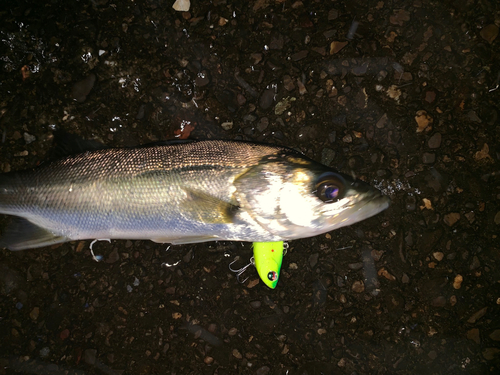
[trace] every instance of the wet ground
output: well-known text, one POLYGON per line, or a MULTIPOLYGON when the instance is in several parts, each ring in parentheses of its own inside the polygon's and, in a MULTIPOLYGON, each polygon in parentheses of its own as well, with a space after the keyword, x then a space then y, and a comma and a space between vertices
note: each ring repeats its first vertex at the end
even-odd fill
POLYGON ((240 285, 227 266, 239 254, 242 266, 252 253, 247 243, 210 243, 170 247, 145 241, 99 242, 93 248, 104 260, 95 263, 86 241, 21 252, 0 251, 0 374, 475 374, 498 373, 500 366, 500 128, 499 124, 500 82, 500 8, 496 1, 309 1, 263 0, 240 2, 193 0, 188 12, 175 11, 170 0, 21 1, 0 7, 0 127, 1 132, 0 167, 3 172, 33 167, 51 153, 52 129, 61 129, 114 146, 132 146, 162 139, 183 138, 245 139, 285 145, 298 149, 310 157, 372 183, 393 199, 390 209, 364 222, 321 236, 291 242, 277 289, 269 290, 251 269, 247 283, 240 285))

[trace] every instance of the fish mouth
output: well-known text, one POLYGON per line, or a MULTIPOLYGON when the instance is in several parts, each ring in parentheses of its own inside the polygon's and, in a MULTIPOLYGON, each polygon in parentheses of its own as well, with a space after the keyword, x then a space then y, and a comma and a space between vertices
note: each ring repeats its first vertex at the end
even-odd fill
POLYGON ((358 190, 357 193, 361 195, 361 199, 360 199, 352 205, 351 209, 346 210, 346 225, 350 225, 355 223, 366 219, 376 215, 381 212, 387 209, 390 205, 390 198, 382 194, 377 190, 372 188, 360 194, 358 190))

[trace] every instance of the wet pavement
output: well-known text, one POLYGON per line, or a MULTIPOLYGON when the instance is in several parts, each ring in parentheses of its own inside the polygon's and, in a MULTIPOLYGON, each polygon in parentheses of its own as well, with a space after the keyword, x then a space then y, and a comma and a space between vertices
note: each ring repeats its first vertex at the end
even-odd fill
POLYGON ((370 182, 391 198, 392 207, 372 219, 328 234, 291 242, 276 290, 268 289, 250 268, 246 284, 239 284, 228 266, 238 254, 242 267, 252 254, 248 243, 209 243, 171 247, 146 241, 98 242, 93 249, 104 261, 94 262, 86 241, 21 252, 0 251, 0 374, 423 374, 497 374, 500 368, 500 114, 500 7, 496 1, 309 1, 261 0, 244 2, 192 1, 188 12, 175 11, 170 0, 107 0, 73 1, 21 1, 0 7, 0 168, 4 172, 32 167, 51 155, 52 129, 61 129, 114 146, 131 146, 163 139, 243 139, 284 145, 300 150, 309 157, 370 182))

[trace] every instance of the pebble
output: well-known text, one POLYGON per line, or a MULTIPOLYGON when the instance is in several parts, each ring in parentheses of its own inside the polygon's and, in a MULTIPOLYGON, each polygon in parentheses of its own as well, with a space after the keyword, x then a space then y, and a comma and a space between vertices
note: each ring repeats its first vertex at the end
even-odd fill
POLYGON ((257 300, 250 302, 250 306, 255 309, 257 309, 261 307, 261 302, 257 300))
POLYGON ((460 219, 460 214, 458 213, 450 213, 446 215, 444 215, 444 220, 443 218, 444 223, 451 227, 452 226, 460 219))
POLYGON ((190 7, 190 0, 176 0, 172 7, 174 10, 179 11, 185 12, 189 11, 190 7))
POLYGON ((466 336, 467 338, 468 339, 473 341, 477 343, 478 344, 480 344, 480 333, 478 328, 473 328, 468 331, 466 336))
POLYGON ((39 307, 34 307, 30 313, 30 318, 33 320, 37 320, 39 316, 39 307))
POLYGON ((497 329, 493 331, 489 336, 492 340, 496 341, 500 341, 500 329, 497 329))
POLYGON ((486 348, 482 353, 483 357, 487 360, 493 360, 498 357, 498 356, 500 353, 500 349, 492 347, 488 348, 486 348))
POLYGON ((422 157, 422 162, 425 164, 431 164, 435 162, 436 158, 435 154, 433 153, 424 153, 422 157))
POLYGON ((270 108, 274 100, 275 93, 275 89, 271 87, 270 87, 263 92, 259 100, 259 105, 263 110, 270 108))
POLYGON ((214 360, 213 357, 207 356, 204 359, 204 363, 208 365, 212 364, 214 360))
POLYGON ((42 348, 39 352, 41 358, 43 359, 48 357, 50 353, 50 349, 47 347, 43 347, 45 348, 42 348))
POLYGON ((262 132, 268 127, 269 123, 269 119, 266 117, 262 117, 257 124, 257 130, 260 132, 262 132))
POLYGON ((335 157, 335 151, 329 148, 323 148, 322 152, 322 156, 321 160, 322 164, 327 165, 327 166, 331 164, 335 157))
POLYGON ((97 350, 93 349, 86 349, 84 353, 84 359, 86 363, 90 365, 94 365, 96 361, 97 350))
POLYGON ((287 91, 291 91, 295 89, 295 86, 292 79, 289 75, 285 75, 284 77, 283 75, 283 84, 285 88, 287 91))
POLYGON ((425 95, 425 101, 429 102, 427 103, 431 103, 435 100, 436 96, 436 93, 433 91, 427 91, 425 95))
POLYGON ((494 222, 496 225, 500 225, 500 211, 498 211, 495 216, 494 218, 494 222))
POLYGON ((468 323, 473 324, 480 319, 486 314, 488 308, 486 307, 484 307, 473 314, 467 321, 468 323))
POLYGON ((235 358, 240 359, 242 359, 242 355, 241 354, 237 349, 233 349, 232 354, 235 358))
POLYGON ((432 149, 440 148, 442 137, 440 133, 435 133, 433 136, 432 135, 428 141, 428 147, 432 149))
POLYGON ((352 291, 356 293, 362 293, 365 289, 365 287, 363 281, 355 281, 352 285, 352 291))
POLYGON ((420 110, 416 112, 415 120, 417 123, 417 133, 430 130, 433 122, 433 118, 424 110, 420 110))
POLYGON ((270 368, 267 366, 263 366, 256 370, 255 375, 268 375, 270 372, 270 368))
POLYGON ((229 328, 228 335, 230 336, 234 336, 236 335, 238 331, 236 327, 235 329, 234 327, 230 329, 229 328))
POLYGON ((378 121, 376 124, 376 127, 380 129, 384 128, 388 123, 389 121, 387 114, 385 113, 378 121))
POLYGON ((491 43, 496 39, 499 33, 499 27, 494 24, 489 24, 482 29, 480 33, 481 37, 488 42, 491 43))
POLYGON ((310 255, 308 260, 309 262, 310 267, 313 268, 317 265, 319 257, 319 253, 315 253, 311 255, 310 255))
POLYGON ((302 81, 298 79, 297 82, 297 84, 299 88, 299 94, 302 95, 306 94, 307 92, 307 90, 305 86, 302 82, 302 81))
POLYGON ((73 99, 80 103, 85 101, 87 96, 92 89, 95 83, 96 78, 95 74, 91 73, 85 78, 79 81, 73 85, 72 92, 71 94, 73 99))
POLYGON ((23 135, 24 139, 27 145, 28 144, 29 144, 35 141, 36 139, 36 137, 26 132, 23 135))

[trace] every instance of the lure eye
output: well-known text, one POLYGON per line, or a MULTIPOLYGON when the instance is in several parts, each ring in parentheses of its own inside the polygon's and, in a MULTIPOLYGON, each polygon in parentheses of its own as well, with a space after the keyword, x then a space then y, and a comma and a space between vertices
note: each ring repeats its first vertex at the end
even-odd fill
POLYGON ((274 281, 278 279, 278 276, 276 272, 274 271, 270 271, 267 276, 267 277, 270 281, 274 281))
POLYGON ((345 185, 341 176, 331 172, 329 172, 320 176, 316 185, 316 189, 315 193, 317 197, 326 203, 332 203, 342 198, 343 188, 345 185))

